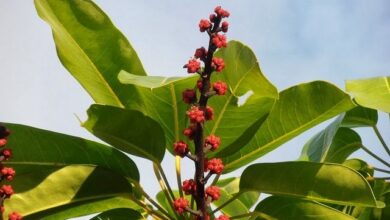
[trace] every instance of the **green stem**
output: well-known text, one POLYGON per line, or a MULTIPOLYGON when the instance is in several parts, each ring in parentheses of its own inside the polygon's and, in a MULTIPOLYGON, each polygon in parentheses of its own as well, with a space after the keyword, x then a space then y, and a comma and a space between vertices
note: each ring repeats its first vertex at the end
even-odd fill
POLYGON ((372 127, 376 135, 380 141, 382 145, 386 151, 389 156, 390 156, 390 150, 388 146, 386 144, 378 129, 376 125, 375 125, 372 127))
POLYGON ((221 174, 217 174, 214 179, 212 183, 211 184, 212 186, 216 185, 218 181, 221 174))
POLYGON ((164 216, 152 209, 150 209, 146 203, 140 200, 139 200, 133 196, 131 196, 131 199, 140 206, 149 214, 154 218, 160 220, 168 220, 170 219, 164 216))
POLYGON ((390 178, 390 177, 375 177, 375 179, 382 180, 389 180, 390 178))
POLYGON ((390 164, 388 163, 384 160, 371 151, 367 148, 365 146, 361 145, 360 147, 367 153, 379 161, 385 165, 390 168, 390 164))
MULTIPOLYGON (((166 198, 172 209, 173 210, 175 210, 173 203, 174 197, 171 197, 171 196, 168 191, 166 185, 165 185, 163 180, 160 174, 158 169, 158 165, 154 164, 153 165, 153 169, 156 176, 156 178, 157 178, 161 188, 164 193, 166 198)), ((177 218, 178 217, 179 219, 179 214, 178 216, 177 212, 174 212, 177 218)))
POLYGON ((181 158, 180 156, 176 156, 175 159, 175 163, 176 173, 177 181, 179 192, 180 197, 184 197, 184 196, 182 188, 181 170, 181 158))
POLYGON ((167 179, 163 169, 162 168, 160 164, 156 164, 157 167, 162 177, 167 188, 169 193, 173 200, 175 199, 175 197, 173 193, 172 188, 171 188, 169 183, 167 179))
POLYGON ((153 205, 162 213, 163 213, 166 217, 171 218, 173 217, 161 206, 152 198, 147 194, 139 184, 140 183, 135 183, 136 187, 140 189, 143 196, 153 205))
POLYGON ((375 167, 373 169, 377 171, 390 174, 390 171, 388 170, 383 169, 375 167))
POLYGON ((213 209, 212 213, 215 213, 223 208, 238 198, 242 193, 243 192, 239 192, 225 202, 218 207, 214 210, 213 209))

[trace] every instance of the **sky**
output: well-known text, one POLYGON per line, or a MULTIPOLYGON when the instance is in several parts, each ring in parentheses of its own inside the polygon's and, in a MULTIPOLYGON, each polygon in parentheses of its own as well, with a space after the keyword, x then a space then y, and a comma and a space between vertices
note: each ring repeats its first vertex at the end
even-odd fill
MULTIPOLYGON (((298 0, 294 1, 282 0, 265 1, 233 0, 218 1, 162 0, 137 1, 121 0, 99 0, 95 2, 107 13, 114 23, 127 37, 137 52, 147 72, 151 75, 178 76, 187 74, 182 66, 191 56, 195 48, 206 45, 207 39, 205 35, 199 33, 197 26, 200 18, 207 18, 216 5, 221 5, 230 11, 228 39, 238 40, 251 47, 259 60, 261 69, 268 79, 281 90, 299 83, 321 79, 333 83, 344 89, 344 80, 390 75, 390 2, 386 0, 365 1, 361 0, 298 0)), ((85 111, 93 101, 77 82, 59 62, 49 26, 38 17, 32 1, 22 0, 0 0, 0 121, 19 123, 91 139, 97 140, 81 127, 75 115, 86 120, 85 111)), ((296 160, 306 140, 322 129, 329 122, 325 122, 301 135, 269 154, 261 158, 256 162, 296 160)), ((142 171, 141 182, 152 195, 158 192, 152 171, 152 166, 148 161, 132 157, 142 171)), ((360 129, 364 144, 388 160, 381 146, 370 129, 360 129)), ((387 115, 380 114, 379 128, 385 136, 385 140, 390 144, 390 125, 387 115)), ((168 158, 162 163, 173 186, 176 182, 174 178, 173 160, 168 158)), ((362 158, 377 166, 381 165, 361 151, 353 155, 362 158)), ((184 163, 184 169, 192 170, 190 163, 184 163)), ((242 169, 230 175, 238 176, 242 169)))

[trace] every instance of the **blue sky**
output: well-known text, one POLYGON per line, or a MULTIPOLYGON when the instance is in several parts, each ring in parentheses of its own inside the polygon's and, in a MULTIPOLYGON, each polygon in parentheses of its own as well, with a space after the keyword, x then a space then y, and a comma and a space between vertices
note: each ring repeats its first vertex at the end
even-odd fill
MULTIPOLYGON (((253 49, 259 60, 261 68, 267 77, 281 90, 298 83, 319 79, 327 80, 344 89, 344 80, 385 75, 389 75, 390 65, 390 1, 336 0, 257 1, 241 0, 212 1, 168 0, 133 1, 123 0, 100 0, 96 2, 111 18, 116 25, 127 37, 137 51, 147 71, 152 75, 186 75, 185 71, 181 68, 196 48, 207 43, 206 35, 199 33, 197 26, 200 18, 206 18, 216 5, 221 5, 231 12, 228 38, 242 41, 253 49)), ((2 30, 0 36, 0 121, 16 122, 93 139, 93 137, 81 128, 74 113, 85 119, 85 111, 92 102, 91 98, 60 64, 57 57, 49 26, 37 17, 32 1, 20 0, 7 1, 1 0, 0 5, 0 26, 2 30)), ((305 141, 325 125, 321 125, 307 132, 264 157, 260 161, 296 160, 305 141)), ((386 157, 371 130, 361 129, 365 144, 386 157)), ((143 176, 142 180, 146 189, 153 193, 157 192, 153 176, 143 176)), ((381 114, 380 129, 386 134, 390 130, 388 118, 381 114)), ((139 166, 152 171, 149 163, 140 159, 136 159, 139 166)), ((355 156, 361 156, 372 163, 378 164, 363 153, 359 152, 355 156)), ((172 160, 165 160, 163 164, 169 168, 173 167, 172 160)), ((173 169, 168 174, 174 184, 173 169)), ((390 135, 385 136, 390 143, 390 135)), ((188 170, 193 167, 187 164, 188 170)))

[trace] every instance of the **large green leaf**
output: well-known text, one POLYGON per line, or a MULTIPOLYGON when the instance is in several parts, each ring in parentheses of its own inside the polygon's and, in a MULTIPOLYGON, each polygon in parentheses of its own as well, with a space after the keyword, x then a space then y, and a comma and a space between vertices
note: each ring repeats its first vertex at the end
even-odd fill
POLYGON ((269 115, 255 135, 249 143, 245 145, 235 144, 231 145, 220 152, 215 156, 220 157, 224 160, 225 166, 224 173, 230 172, 248 163, 273 150, 289 140, 310 128, 326 120, 354 107, 354 105, 349 96, 333 85, 322 81, 315 81, 308 83, 302 84, 292 87, 281 92, 278 100, 272 109, 269 115))
POLYGON ((130 220, 128 219, 135 220, 141 220, 145 219, 140 213, 135 210, 127 208, 119 208, 117 209, 113 209, 102 213, 92 218, 91 220, 130 220))
POLYGON ((352 169, 338 164, 317 163, 313 162, 297 161, 293 162, 267 163, 259 164, 255 164, 250 166, 245 169, 241 177, 240 186, 240 191, 257 191, 277 195, 299 197, 328 203, 348 205, 357 205, 374 207, 377 206, 376 200, 370 187, 364 177, 352 169))
MULTIPOLYGON (((14 152, 12 160, 5 162, 14 167, 18 175, 31 172, 35 169, 39 169, 56 168, 76 164, 89 164, 107 168, 125 177, 135 181, 139 181, 139 172, 134 162, 123 153, 111 147, 84 139, 54 132, 17 124, 6 123, 6 127, 10 129, 13 134, 9 136, 8 145, 14 152)), ((25 186, 22 191, 29 190, 25 186)))
POLYGON ((32 220, 36 219, 45 220, 51 220, 66 219, 83 216, 91 214, 98 213, 118 208, 131 208, 136 210, 140 212, 144 212, 143 208, 139 206, 134 202, 127 198, 119 197, 112 197, 108 198, 100 199, 77 202, 46 210, 28 216, 25 220, 31 219, 32 220))
MULTIPOLYGON (((267 115, 275 100, 278 96, 276 88, 265 78, 260 69, 256 58, 254 54, 248 47, 237 41, 230 41, 226 49, 218 50, 215 56, 222 57, 226 63, 226 67, 221 73, 212 75, 213 81, 220 80, 227 82, 229 86, 229 90, 225 96, 215 96, 209 100, 209 105, 213 107, 215 111, 215 120, 206 123, 206 130, 208 134, 215 134, 221 137, 222 141, 220 149, 231 144, 239 137, 243 135, 245 131, 249 129, 256 131, 260 125, 253 126, 259 119, 263 118, 267 115), (244 103, 240 103, 239 98, 250 95, 244 103)), ((138 100, 142 100, 142 104, 143 108, 138 109, 159 122, 163 126, 167 140, 167 148, 172 151, 172 141, 184 138, 181 131, 187 126, 186 111, 189 106, 183 103, 181 94, 184 89, 195 87, 197 77, 182 78, 176 77, 171 78, 150 76, 136 76, 122 71, 119 76, 121 83, 136 85, 140 92, 138 100)), ((251 136, 242 141, 247 142, 251 136)))
POLYGON ((124 109, 111 106, 98 105, 96 104, 90 107, 88 111, 88 120, 83 125, 85 128, 96 136, 115 147, 128 153, 148 159, 158 163, 162 161, 165 151, 165 140, 163 130, 157 122, 137 111, 124 109))
MULTIPOLYGON (((239 192, 239 186, 240 178, 236 177, 232 177, 230 178, 222 179, 218 181, 216 185, 228 193, 228 194, 233 195, 239 192)), ((259 198, 260 194, 259 192, 244 192, 236 199, 238 200, 248 209, 249 209, 254 205, 256 204, 259 198)))
POLYGON ((372 127, 376 125, 378 120, 378 115, 377 111, 373 109, 367 108, 360 106, 358 106, 354 108, 345 113, 341 126, 350 127, 352 128, 357 127, 372 127))
POLYGON ((356 132, 349 128, 339 127, 344 117, 343 115, 339 117, 327 127, 325 129, 318 133, 307 142, 302 150, 300 160, 306 161, 321 162, 326 162, 341 163, 351 154, 362 147, 361 138, 356 132))
POLYGON ((390 113, 390 76, 386 76, 382 77, 378 77, 365 79, 353 80, 346 80, 346 90, 351 93, 354 97, 357 103, 362 106, 379 110, 390 113))
POLYGON ((299 220, 355 220, 352 216, 347 215, 337 210, 317 202, 293 198, 282 197, 276 196, 271 196, 261 201, 255 209, 254 212, 258 211, 265 214, 269 216, 270 218, 265 217, 263 218, 254 217, 250 219, 264 219, 269 220, 273 219, 278 220, 290 220, 294 219, 299 220))
POLYGON ((48 23, 52 29, 58 55, 62 63, 68 70, 81 84, 97 103, 106 104, 116 106, 125 106, 126 103, 132 100, 136 91, 132 86, 124 85, 118 81, 117 75, 122 69, 137 75, 146 75, 141 63, 136 53, 122 33, 114 26, 106 14, 96 5, 91 0, 35 0, 35 5, 40 17, 48 23))
POLYGON ((93 166, 81 165, 73 165, 59 168, 36 169, 34 172, 19 174, 12 183, 13 188, 17 194, 13 195, 11 199, 5 201, 5 211, 4 216, 7 216, 8 212, 16 210, 24 216, 28 216, 41 211, 66 205, 78 202, 96 201, 94 200, 122 196, 130 196, 132 192, 132 188, 129 182, 123 177, 114 173, 109 170, 93 166), (25 188, 33 188, 30 190, 24 191, 25 188))

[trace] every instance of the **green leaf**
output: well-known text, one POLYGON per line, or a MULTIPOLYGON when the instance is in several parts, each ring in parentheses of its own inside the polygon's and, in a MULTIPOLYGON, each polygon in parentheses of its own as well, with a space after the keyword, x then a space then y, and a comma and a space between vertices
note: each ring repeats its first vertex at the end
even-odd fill
POLYGON ((240 186, 240 191, 255 191, 284 196, 298 197, 327 203, 347 205, 357 205, 374 207, 377 206, 375 198, 371 189, 365 178, 355 171, 350 168, 337 164, 318 163, 301 161, 295 161, 293 162, 267 163, 251 165, 245 169, 241 177, 240 186))
POLYGON ((107 211, 112 209, 121 208, 131 208, 136 210, 140 212, 144 212, 143 208, 139 206, 135 203, 127 198, 117 197, 112 197, 110 198, 100 199, 77 202, 46 210, 28 216, 28 218, 23 218, 26 220, 30 219, 32 220, 36 219, 45 220, 51 220, 66 219, 83 216, 96 213, 107 211))
POLYGON ((373 109, 367 108, 360 106, 358 106, 346 112, 344 118, 342 122, 342 126, 354 128, 355 127, 372 127, 376 125, 378 120, 378 115, 377 111, 373 109))
POLYGON ((349 96, 333 85, 322 81, 316 81, 298 85, 285 90, 280 93, 279 99, 274 106, 265 121, 249 143, 245 145, 231 145, 217 154, 216 157, 221 157, 224 161, 225 167, 224 172, 227 173, 239 168, 247 164, 282 145, 284 143, 310 128, 322 122, 354 107, 354 105, 349 96))
POLYGON ((373 176, 374 172, 374 170, 372 166, 371 166, 366 162, 360 159, 350 159, 343 162, 343 165, 353 169, 360 173, 363 177, 373 176))
POLYGON ((36 169, 34 172, 20 174, 13 180, 12 185, 17 194, 13 195, 11 200, 5 200, 5 211, 4 216, 8 216, 8 212, 16 210, 26 217, 33 214, 41 211, 66 205, 73 203, 80 202, 94 201, 100 199, 125 196, 129 197, 132 192, 132 188, 129 182, 123 177, 114 173, 109 170, 97 167, 84 165, 74 165, 61 168, 36 169), (31 190, 24 191, 27 187, 31 190))
MULTIPOLYGON (((249 209, 238 199, 237 199, 233 201, 226 206, 221 209, 221 212, 226 215, 231 216, 245 214, 249 212, 249 209)), ((213 202, 213 204, 217 207, 219 207, 220 206, 233 197, 233 195, 232 195, 225 190, 224 189, 220 189, 220 195, 221 195, 219 199, 213 202)))
POLYGON ((92 218, 91 220, 114 220, 112 219, 119 220, 130 220, 128 219, 135 220, 141 220, 145 219, 140 213, 135 210, 127 208, 117 208, 119 209, 114 209, 107 211, 104 212, 92 218))
POLYGON ((293 198, 282 197, 276 196, 270 196, 260 202, 253 212, 257 211, 266 214, 271 218, 257 218, 255 217, 250 219, 266 219, 289 220, 293 219, 302 220, 350 220, 356 219, 351 216, 345 214, 337 210, 317 202, 293 198))
POLYGON ((161 162, 164 156, 165 150, 165 140, 163 131, 158 123, 152 119, 135 110, 130 110, 109 106, 100 105, 94 104, 88 110, 88 120, 83 125, 86 129, 104 141, 125 152, 151 160, 157 163, 161 162))
POLYGON ((346 90, 352 94, 358 104, 368 108, 371 108, 379 110, 390 113, 390 76, 386 76, 382 77, 378 77, 365 79, 353 80, 346 80, 346 90))
MULTIPOLYGON (((31 172, 37 170, 51 168, 59 168, 67 165, 82 164, 90 164, 106 168, 134 181, 139 181, 139 172, 134 162, 123 153, 111 147, 98 143, 84 139, 59 133, 22 125, 6 123, 6 127, 10 129, 12 133, 8 139, 8 145, 13 151, 13 158, 5 163, 15 168, 18 175, 31 172)), ((23 188, 24 191, 29 188, 23 188)))
POLYGON ((302 151, 301 155, 300 160, 306 161, 321 162, 327 162, 340 163, 344 162, 347 157, 354 152, 359 149, 362 144, 360 136, 356 132, 349 128, 339 127, 344 118, 343 115, 339 117, 327 127, 325 129, 318 133, 306 143, 302 151))
MULTIPOLYGON (((258 62, 253 52, 248 47, 237 41, 230 41, 226 49, 222 49, 217 52, 215 56, 222 57, 226 63, 226 67, 221 73, 212 75, 213 81, 220 80, 225 81, 230 87, 225 96, 215 96, 209 100, 209 105, 212 106, 215 112, 215 119, 206 124, 206 133, 219 135, 222 141, 220 150, 232 143, 237 139, 242 136, 247 129, 257 130, 259 126, 251 127, 260 119, 267 115, 275 100, 278 96, 276 88, 264 77, 258 65, 258 62), (244 103, 240 103, 239 98, 250 95, 244 103)), ((150 76, 136 76, 122 71, 118 77, 122 83, 135 85, 139 91, 139 99, 143 102, 137 107, 133 107, 151 117, 160 123, 165 131, 167 143, 167 149, 172 152, 172 143, 176 140, 183 139, 182 130, 187 126, 188 122, 186 115, 188 107, 182 100, 182 93, 184 89, 190 89, 195 87, 198 77, 175 77, 171 78, 150 76)), ((241 141, 246 142, 252 137, 250 136, 241 141)))
POLYGON ((141 63, 136 53, 125 37, 112 23, 106 14, 96 5, 91 0, 35 0, 35 6, 39 16, 51 26, 58 55, 62 63, 67 69, 80 83, 97 103, 118 106, 125 106, 125 103, 133 100, 135 89, 131 86, 127 86, 120 83, 116 76, 122 69, 137 75, 146 75, 141 63))
MULTIPOLYGON (((226 179, 218 180, 217 184, 216 185, 227 192, 228 194, 233 195, 239 192, 239 186, 240 178, 236 177, 232 177, 226 179)), ((259 192, 243 192, 237 199, 248 209, 249 209, 255 204, 256 204, 259 198, 260 194, 259 192)))

